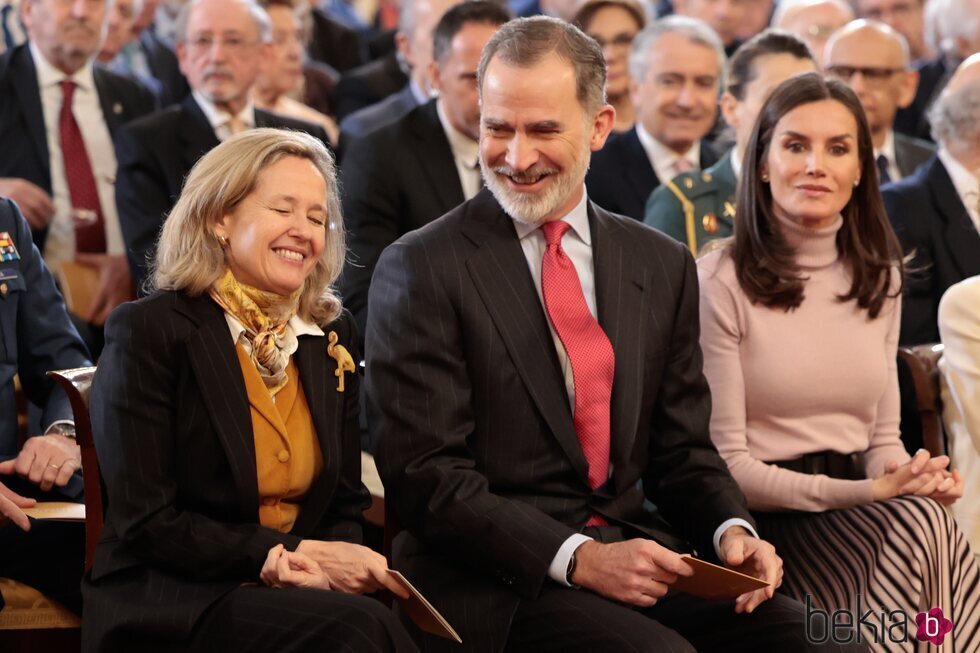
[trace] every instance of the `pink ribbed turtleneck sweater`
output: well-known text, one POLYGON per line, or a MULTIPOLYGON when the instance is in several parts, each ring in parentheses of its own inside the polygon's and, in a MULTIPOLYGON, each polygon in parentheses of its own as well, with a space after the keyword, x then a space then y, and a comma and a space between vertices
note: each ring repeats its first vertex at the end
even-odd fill
POLYGON ((805 276, 805 299, 799 308, 791 312, 752 304, 739 287, 732 260, 723 249, 712 252, 697 262, 701 287, 701 343, 713 401, 711 436, 746 496, 752 509, 822 511, 872 502, 871 480, 851 481, 792 472, 764 462, 799 458, 802 454, 830 450, 842 453, 865 452, 864 463, 869 478, 879 477, 887 461, 903 462, 909 459, 899 438, 899 402, 896 367, 900 301, 889 300, 874 321, 853 300, 843 303, 835 299, 849 290, 850 276, 837 254, 836 235, 843 221, 839 216, 833 225, 815 230, 784 220, 780 224, 788 241, 796 248, 798 262, 805 276))

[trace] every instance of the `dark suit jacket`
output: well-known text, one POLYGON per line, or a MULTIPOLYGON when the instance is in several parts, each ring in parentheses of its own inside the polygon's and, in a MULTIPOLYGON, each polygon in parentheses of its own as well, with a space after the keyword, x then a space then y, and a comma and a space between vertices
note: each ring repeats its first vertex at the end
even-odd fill
POLYGON ((336 89, 336 116, 339 121, 357 110, 375 103, 396 92, 408 83, 408 77, 401 69, 394 53, 370 62, 344 73, 336 89))
POLYGON ((937 156, 904 180, 885 186, 882 193, 888 215, 906 253, 915 253, 907 279, 902 311, 900 345, 912 345, 939 341, 937 322, 938 304, 944 292, 952 285, 966 278, 980 274, 980 236, 961 201, 945 168, 937 156))
POLYGON ((450 146, 437 114, 436 101, 432 101, 415 109, 399 120, 369 134, 351 144, 340 173, 343 211, 349 239, 349 254, 341 285, 346 307, 353 313, 360 329, 366 328, 368 292, 375 266, 383 250, 402 235, 431 222, 463 202, 464 195, 450 146))
POLYGON ((374 130, 396 121, 419 105, 409 83, 402 90, 372 105, 362 108, 347 116, 340 124, 340 134, 338 146, 338 158, 342 160, 346 149, 353 140, 361 137, 374 130))
MULTIPOLYGON (((593 153, 586 181, 589 198, 601 207, 611 212, 629 216, 639 221, 643 220, 646 203, 652 192, 661 184, 640 141, 635 128, 628 131, 611 136, 601 151, 593 153)), ((703 169, 717 162, 719 156, 706 140, 702 140, 700 147, 700 162, 703 169)))
MULTIPOLYGON (((156 241, 165 218, 179 197, 185 177, 200 157, 218 145, 219 141, 205 115, 192 96, 188 95, 182 102, 128 125, 116 138, 116 152, 118 164, 116 184, 116 199, 122 233, 127 250, 132 276, 137 289, 141 289, 147 274, 147 262, 154 254, 156 241)), ((304 131, 320 139, 329 149, 328 138, 322 127, 299 120, 255 109, 256 126, 304 131)))
MULTIPOLYGON (((294 358, 317 433, 325 467, 312 486, 290 534, 260 526, 254 439, 245 383, 224 314, 210 298, 167 292, 120 306, 105 326, 107 343, 93 384, 90 402, 94 434, 108 501, 106 520, 91 571, 83 584, 85 641, 90 651, 133 650, 178 651, 204 611, 224 594, 245 582, 259 582, 258 574, 270 548, 281 543, 293 551, 303 538, 361 542, 361 513, 369 498, 360 481, 357 375, 348 375, 345 393, 337 392, 336 361, 327 355, 325 337, 301 336, 294 358), (150 650, 145 639, 158 641, 150 650)), ((340 343, 355 353, 355 333, 348 313, 324 328, 338 332, 340 343)))
POLYGON ((181 101, 191 92, 186 79, 179 69, 179 65, 175 52, 161 39, 157 35, 151 26, 142 32, 139 38, 139 46, 144 54, 153 77, 160 82, 161 91, 160 98, 162 107, 166 107, 181 101))
MULTIPOLYGON (((728 517, 750 520, 742 495, 709 438, 710 395, 703 375, 698 323, 698 287, 694 261, 684 246, 644 225, 589 205, 598 318, 615 351, 616 365, 612 398, 611 449, 612 477, 604 487, 592 492, 547 319, 512 222, 487 189, 440 219, 403 237, 383 253, 373 280, 367 340, 367 374, 373 421, 380 436, 378 468, 406 530, 395 544, 395 562, 469 642, 486 651, 502 650, 517 602, 536 598, 547 578, 547 570, 561 543, 584 527, 593 510, 624 529, 626 536, 647 536, 678 552, 693 547, 713 558, 712 533, 728 517)), ((430 650, 442 646, 432 638, 430 650)))
POLYGON ((917 168, 927 162, 935 155, 936 147, 931 142, 907 136, 894 131, 894 147, 896 162, 898 168, 904 178, 914 173, 917 168))
POLYGON ((32 242, 28 224, 12 201, 0 197, 0 238, 6 236, 11 240, 19 256, 17 260, 2 260, 14 257, 11 251, 0 246, 0 415, 0 461, 16 456, 19 451, 13 376, 17 373, 28 399, 42 410, 41 427, 45 428, 59 419, 72 419, 72 412, 67 397, 45 373, 50 370, 89 366, 88 353, 69 317, 63 300, 38 250, 32 242))
POLYGON ((941 92, 956 67, 949 64, 943 55, 935 59, 916 62, 915 67, 919 73, 919 82, 913 102, 907 107, 901 109, 897 112, 894 123, 895 131, 910 136, 928 141, 933 140, 927 114, 928 109, 941 92))
MULTIPOLYGON (((0 62, 0 142, 3 154, 0 158, 0 177, 14 177, 28 180, 51 194, 52 190, 48 145, 40 94, 35 66, 28 45, 24 44, 8 52, 0 62)), ((93 71, 94 80, 106 124, 114 140, 120 127, 129 121, 152 112, 155 108, 155 100, 152 93, 134 80, 112 72, 96 64, 93 71)), ((34 240, 42 252, 47 232, 46 228, 33 232, 34 240)))
POLYGON ((311 59, 327 64, 342 73, 361 65, 366 59, 364 46, 357 32, 335 20, 320 9, 314 8, 311 12, 312 33, 310 41, 306 49, 307 53, 311 59))

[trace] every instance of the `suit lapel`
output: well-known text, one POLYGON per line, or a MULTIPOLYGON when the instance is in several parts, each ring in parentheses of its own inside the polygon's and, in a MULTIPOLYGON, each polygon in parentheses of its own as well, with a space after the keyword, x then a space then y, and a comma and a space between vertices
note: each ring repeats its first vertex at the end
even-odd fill
POLYGON ((257 520, 258 496, 254 438, 246 387, 235 349, 222 311, 210 298, 205 296, 194 298, 182 297, 177 309, 199 324, 199 329, 187 342, 187 351, 196 379, 201 398, 207 409, 213 426, 229 461, 238 491, 240 514, 257 520))
POLYGON ((642 341, 647 329, 645 318, 648 313, 643 273, 631 264, 636 255, 631 252, 629 239, 616 220, 590 202, 589 213, 593 240, 597 310, 600 324, 612 344, 615 355, 615 369, 611 411, 611 461, 616 470, 626 469, 637 428, 642 398, 639 390, 643 387, 643 362, 642 341))
POLYGON ((122 125, 125 106, 116 98, 116 94, 112 92, 111 81, 100 65, 96 64, 93 67, 93 79, 103 116, 110 134, 114 134, 117 129, 122 125))
POLYGON ((660 183, 647 155, 638 137, 635 127, 622 137, 622 145, 624 149, 626 178, 634 196, 634 203, 638 205, 642 211, 651 192, 660 183))
POLYGON ((528 265, 511 220, 500 208, 489 191, 484 190, 471 201, 463 228, 464 233, 477 245, 477 249, 465 262, 479 294, 502 338, 510 356, 534 402, 583 481, 587 483, 587 466, 573 423, 568 397, 544 311, 528 270, 528 265))
POLYGON ((456 207, 465 200, 453 153, 438 116, 435 99, 410 114, 412 132, 416 139, 415 151, 420 161, 420 166, 430 181, 433 189, 440 201, 444 213, 456 207))
POLYGON ((939 206, 939 213, 945 220, 944 240, 950 254, 963 278, 980 274, 980 236, 959 196, 948 173, 938 157, 936 157, 929 172, 929 184, 932 190, 934 202, 939 206))
POLYGON ((327 355, 327 338, 315 336, 300 336, 298 349, 294 356, 303 390, 312 416, 325 467, 313 483, 293 530, 298 533, 312 532, 314 525, 320 520, 327 505, 327 498, 332 497, 339 478, 341 454, 343 405, 345 394, 336 390, 336 361, 327 355))
POLYGON ((46 186, 49 191, 51 183, 49 165, 49 153, 46 135, 46 131, 36 70, 28 46, 25 44, 12 54, 9 63, 11 74, 21 111, 35 146, 36 152, 48 176, 46 186))
POLYGON ((181 112, 177 137, 182 141, 181 151, 184 170, 190 170, 203 155, 219 145, 219 140, 202 109, 198 105, 190 94, 181 103, 181 112))

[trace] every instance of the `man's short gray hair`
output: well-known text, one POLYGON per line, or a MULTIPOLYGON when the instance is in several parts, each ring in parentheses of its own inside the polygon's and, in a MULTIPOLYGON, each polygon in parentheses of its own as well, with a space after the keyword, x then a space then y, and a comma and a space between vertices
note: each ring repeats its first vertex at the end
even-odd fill
POLYGON ((642 30, 634 40, 629 58, 629 68, 632 79, 638 83, 645 77, 648 68, 651 49, 659 39, 669 34, 675 34, 683 37, 693 43, 707 47, 714 51, 718 64, 719 89, 725 88, 725 79, 726 57, 722 41, 715 31, 703 21, 686 16, 672 15, 655 21, 642 30))
POLYGON ((975 12, 969 0, 944 0, 941 7, 937 7, 935 17, 941 50, 954 56, 958 61, 972 54, 971 52, 959 52, 957 40, 962 38, 972 43, 980 38, 980 13, 975 12))
MULTIPOLYGON (((272 42, 272 28, 270 19, 267 13, 256 0, 236 0, 242 3, 249 12, 257 27, 260 42, 265 43, 272 42)), ((210 0, 190 0, 182 5, 175 22, 175 38, 178 43, 184 43, 187 39, 187 27, 190 14, 193 8, 210 0)))
POLYGON ((602 51, 597 42, 576 27, 560 19, 543 16, 537 16, 509 21, 490 40, 485 47, 478 70, 478 87, 482 98, 483 84, 488 65, 495 58, 511 66, 522 68, 531 68, 552 53, 573 66, 575 73, 577 99, 588 114, 595 115, 606 102, 605 90, 606 70, 602 51))
POLYGON ((943 92, 929 110, 928 115, 933 137, 940 143, 960 142, 980 144, 980 79, 952 92, 943 92))

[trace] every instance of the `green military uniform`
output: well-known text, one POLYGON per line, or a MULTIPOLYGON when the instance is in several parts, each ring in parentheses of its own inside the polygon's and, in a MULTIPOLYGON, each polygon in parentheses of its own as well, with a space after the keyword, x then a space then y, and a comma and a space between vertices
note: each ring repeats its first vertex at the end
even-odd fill
POLYGON ((709 241, 732 236, 734 226, 736 179, 731 163, 731 153, 706 170, 686 172, 663 184, 652 193, 646 204, 644 222, 681 242, 686 243, 694 255, 709 241))

